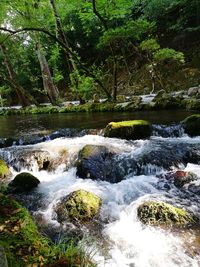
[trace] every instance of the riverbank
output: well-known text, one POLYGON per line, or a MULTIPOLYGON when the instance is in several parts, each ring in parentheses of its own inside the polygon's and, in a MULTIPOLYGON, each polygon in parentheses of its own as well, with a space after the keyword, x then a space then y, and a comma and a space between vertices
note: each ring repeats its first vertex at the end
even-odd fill
POLYGON ((190 97, 182 95, 178 95, 166 94, 161 95, 157 94, 158 95, 140 96, 136 96, 126 100, 127 99, 118 100, 118 102, 103 102, 95 103, 91 101, 84 104, 75 103, 71 102, 61 104, 60 106, 44 105, 36 106, 32 106, 24 108, 2 108, 0 111, 0 115, 13 115, 36 114, 45 114, 68 113, 75 113, 82 112, 86 113, 99 112, 122 112, 145 111, 170 110, 182 110, 191 111, 189 110, 200 111, 200 99, 194 97, 190 97))

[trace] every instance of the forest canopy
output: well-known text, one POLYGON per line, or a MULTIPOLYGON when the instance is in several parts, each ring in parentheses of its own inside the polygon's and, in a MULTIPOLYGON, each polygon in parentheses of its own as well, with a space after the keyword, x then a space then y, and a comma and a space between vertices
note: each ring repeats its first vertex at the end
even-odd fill
POLYGON ((131 95, 163 89, 167 90, 179 90, 199 83, 200 54, 199 50, 200 38, 200 2, 196 0, 72 0, 14 0, 10 1, 2 0, 0 4, 0 60, 1 64, 0 75, 0 99, 2 105, 20 104, 26 106, 48 101, 54 104, 60 101, 73 100, 87 101, 95 96, 115 101, 118 94, 127 94, 131 95))

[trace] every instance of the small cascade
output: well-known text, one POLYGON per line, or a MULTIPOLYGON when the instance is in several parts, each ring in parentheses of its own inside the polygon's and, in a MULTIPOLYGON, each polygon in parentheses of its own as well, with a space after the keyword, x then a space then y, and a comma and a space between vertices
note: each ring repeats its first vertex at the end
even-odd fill
POLYGON ((153 135, 156 136, 160 136, 165 138, 172 137, 179 138, 177 137, 182 137, 184 134, 184 130, 181 124, 179 123, 180 124, 169 125, 171 126, 162 125, 158 125, 154 124, 153 127, 153 135))
POLYGON ((28 171, 40 180, 39 186, 30 193, 22 193, 15 196, 30 210, 41 230, 55 240, 61 237, 74 236, 93 240, 96 252, 94 256, 94 260, 98 267, 189 267, 198 267, 200 262, 199 230, 193 229, 184 229, 184 233, 180 230, 164 229, 142 225, 137 216, 137 207, 145 201, 162 201, 185 209, 199 217, 200 211, 200 137, 191 138, 183 134, 181 125, 174 125, 169 127, 154 125, 154 133, 150 139, 130 141, 112 138, 106 138, 100 135, 95 135, 89 130, 75 132, 65 130, 53 133, 49 138, 35 144, 24 145, 25 143, 0 149, 0 156, 12 167, 13 177, 20 172, 28 171), (69 194, 77 189, 83 189, 98 195, 102 200, 102 205, 99 216, 95 220, 93 225, 88 224, 81 226, 73 222, 59 223, 55 210, 58 203, 69 194), (98 179, 77 175, 77 165, 80 160, 80 152, 86 145, 106 147, 109 156, 105 157, 106 164, 103 165, 94 160, 88 163, 96 172, 103 173, 106 178, 98 179), (167 179, 167 173, 179 170, 195 173, 197 177, 195 181, 190 181, 180 188, 175 185, 172 180, 167 179))

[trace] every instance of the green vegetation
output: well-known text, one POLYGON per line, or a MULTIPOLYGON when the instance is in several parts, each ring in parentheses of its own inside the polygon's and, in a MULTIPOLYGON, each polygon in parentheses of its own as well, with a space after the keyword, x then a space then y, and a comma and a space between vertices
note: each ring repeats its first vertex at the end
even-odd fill
POLYGON ((0 159, 0 180, 3 179, 7 178, 10 174, 10 172, 9 168, 4 160, 0 159))
POLYGON ((138 217, 141 222, 145 224, 161 226, 163 225, 170 226, 170 225, 183 226, 189 224, 193 224, 195 223, 197 219, 196 219, 186 211, 182 209, 178 208, 175 207, 169 204, 162 202, 156 202, 150 201, 144 203, 139 206, 137 211, 138 217))
POLYGON ((195 114, 193 115, 192 115, 188 117, 182 122, 184 127, 185 132, 189 135, 192 136, 196 136, 200 135, 200 114, 195 114))
POLYGON ((57 245, 52 244, 47 238, 42 237, 39 233, 28 212, 21 205, 11 198, 0 193, 0 246, 3 246, 5 250, 8 262, 8 266, 10 267, 41 266, 53 267, 54 266, 63 266, 76 267, 80 266, 85 267, 89 267, 96 266, 91 261, 91 260, 83 251, 79 246, 75 246, 72 242, 64 242, 57 245))
MULTIPOLYGON (((111 2, 109 0, 87 1, 73 0, 68 3, 64 0, 24 1, 15 0, 11 1, 0 1, 0 60, 2 67, 0 74, 0 106, 20 104, 25 107, 31 105, 49 101, 55 106, 66 100, 78 100, 82 103, 93 98, 94 94, 99 98, 106 98, 110 101, 116 101, 118 94, 131 95, 163 89, 169 92, 187 88, 198 85, 200 73, 200 58, 199 47, 200 39, 199 14, 200 2, 195 0, 168 0, 164 1, 156 0, 145 1, 137 0, 115 0, 111 2)), ((46 113, 58 112, 56 108, 46 108, 46 113)), ((40 108, 31 111, 37 114, 45 112, 40 108)))
POLYGON ((61 221, 68 219, 74 220, 75 221, 77 220, 82 222, 86 222, 91 220, 99 211, 101 204, 101 200, 99 197, 92 193, 84 190, 77 190, 68 195, 58 206, 56 210, 57 210, 58 218, 61 221))
POLYGON ((149 138, 151 134, 151 125, 148 121, 140 120, 132 120, 132 121, 112 122, 107 125, 105 129, 105 133, 104 136, 109 137, 114 137, 128 139, 140 139, 149 138))

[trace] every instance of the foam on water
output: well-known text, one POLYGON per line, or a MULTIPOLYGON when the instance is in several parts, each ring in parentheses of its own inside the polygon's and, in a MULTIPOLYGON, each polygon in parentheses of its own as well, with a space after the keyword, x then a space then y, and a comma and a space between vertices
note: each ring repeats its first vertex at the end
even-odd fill
MULTIPOLYGON (((184 242, 178 235, 169 231, 142 225, 138 220, 137 215, 137 207, 146 200, 166 200, 170 203, 187 208, 188 202, 183 200, 178 199, 177 192, 175 188, 169 192, 165 192, 157 187, 158 178, 152 175, 144 176, 146 175, 136 176, 130 175, 124 180, 114 185, 104 181, 95 181, 88 179, 81 179, 76 176, 76 168, 72 167, 67 171, 63 172, 62 168, 54 173, 48 173, 44 171, 37 172, 37 167, 32 174, 39 178, 41 182, 36 192, 43 194, 45 205, 37 210, 35 214, 42 214, 47 221, 58 226, 59 224, 56 220, 54 208, 61 198, 78 189, 84 189, 92 192, 101 197, 103 202, 100 214, 103 225, 102 237, 108 242, 107 252, 105 256, 102 248, 96 253, 94 259, 96 260, 98 267, 196 267, 200 266, 200 258, 190 255, 184 248, 184 242)), ((76 155, 85 144, 103 145, 120 152, 122 157, 126 154, 133 153, 135 156, 148 148, 151 144, 151 140, 158 140, 164 142, 185 142, 195 144, 200 142, 200 138, 191 138, 187 137, 175 138, 168 138, 154 137, 150 140, 131 142, 124 140, 104 138, 100 136, 86 135, 86 136, 75 138, 62 138, 28 147, 46 150, 56 156, 61 149, 67 149, 72 156, 76 155)), ((200 176, 200 165, 188 164, 185 170, 192 171, 200 176)), ((189 208, 197 212, 199 203, 194 203, 189 208)), ((196 184, 200 181, 195 181, 196 184)))

